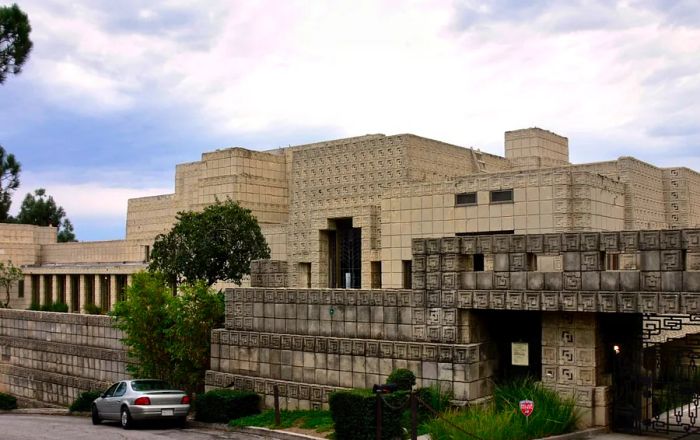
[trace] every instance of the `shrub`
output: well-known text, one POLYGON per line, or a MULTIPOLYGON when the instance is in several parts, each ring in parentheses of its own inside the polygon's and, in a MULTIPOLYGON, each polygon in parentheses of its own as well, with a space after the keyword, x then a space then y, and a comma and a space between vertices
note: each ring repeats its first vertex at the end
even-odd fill
POLYGON ((90 411, 92 402, 103 393, 99 391, 87 391, 81 393, 73 402, 70 406, 69 409, 70 412, 83 412, 90 411))
POLYGON ((98 306, 94 304, 88 303, 89 304, 85 304, 84 309, 85 313, 90 314, 96 315, 100 315, 103 314, 103 310, 98 306))
POLYGON ((226 423, 233 419, 260 413, 260 396, 252 391, 235 390, 227 389, 216 389, 197 396, 195 403, 195 419, 199 421, 206 422, 226 423))
POLYGON ((13 396, 8 394, 2 393, 0 393, 0 410, 12 410, 17 408, 17 399, 13 396))
MULTIPOLYGON (((376 395, 369 390, 360 389, 338 391, 331 394, 329 398, 329 405, 335 428, 335 440, 374 440, 376 433, 376 395)), ((402 438, 403 430, 401 425, 402 415, 408 401, 408 392, 400 391, 396 393, 380 395, 384 402, 382 406, 382 439, 402 438)))
POLYGON ((68 305, 64 303, 60 302, 56 302, 51 305, 51 311, 64 313, 68 312, 68 305))
POLYGON ((416 379, 415 374, 411 371, 407 369, 396 369, 389 375, 387 379, 388 383, 396 384, 399 390, 403 390, 410 391, 416 383, 416 379))
POLYGON ((36 311, 40 311, 41 309, 41 307, 39 303, 35 302, 31 302, 31 303, 28 310, 36 311))
POLYGON ((566 399, 531 379, 520 379, 496 387, 493 401, 490 405, 474 407, 459 411, 452 411, 442 414, 451 424, 437 418, 427 423, 427 430, 433 440, 445 440, 465 437, 464 431, 485 439, 500 440, 523 440, 546 437, 573 431, 578 420, 574 399, 566 399), (534 413, 527 419, 520 413, 519 402, 525 399, 535 401, 534 413), (459 426, 463 431, 456 429, 453 425, 459 426))

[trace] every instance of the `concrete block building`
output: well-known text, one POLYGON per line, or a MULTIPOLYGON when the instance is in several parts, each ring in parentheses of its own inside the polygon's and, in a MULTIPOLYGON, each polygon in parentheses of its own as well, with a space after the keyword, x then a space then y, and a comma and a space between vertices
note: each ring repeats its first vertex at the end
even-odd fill
MULTIPOLYGON (((82 311, 87 303, 109 309, 131 274, 144 268, 154 238, 170 229, 178 211, 201 209, 218 199, 232 198, 253 211, 272 250, 272 259, 285 261, 285 285, 292 287, 325 288, 411 288, 413 269, 411 239, 484 234, 518 234, 682 228, 700 226, 700 174, 685 167, 660 168, 631 157, 588 164, 570 164, 568 139, 543 129, 531 128, 505 132, 504 157, 408 134, 361 136, 265 151, 231 148, 204 153, 200 161, 177 165, 175 172, 175 193, 129 200, 125 240, 61 244, 55 243, 55 229, 21 225, 0 225, 0 251, 17 265, 22 265, 26 277, 12 297, 12 307, 23 308, 33 302, 65 301, 73 311, 82 311)), ((542 256, 537 263, 540 270, 561 269, 561 259, 542 256)), ((488 255, 482 263, 488 270, 494 263, 488 255)))

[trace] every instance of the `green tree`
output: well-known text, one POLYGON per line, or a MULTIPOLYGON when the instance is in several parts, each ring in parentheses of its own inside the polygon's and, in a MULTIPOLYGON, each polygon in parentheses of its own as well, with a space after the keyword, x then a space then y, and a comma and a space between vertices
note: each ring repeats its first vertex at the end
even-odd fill
POLYGON ((4 303, 0 300, 0 308, 8 308, 10 301, 10 293, 12 285, 23 278, 23 274, 21 270, 12 264, 11 260, 6 263, 0 262, 0 286, 4 287, 6 291, 6 300, 4 303))
POLYGON ((249 273, 251 260, 269 258, 270 251, 256 219, 249 210, 242 207, 234 201, 228 200, 206 207, 202 212, 179 212, 176 224, 168 234, 162 234, 156 237, 150 256, 149 270, 162 272, 173 286, 186 281, 191 283, 200 280, 204 281, 210 286, 219 280, 239 283, 244 275, 249 273))
POLYGON ((21 164, 15 158, 14 154, 8 154, 0 144, 0 222, 7 222, 11 220, 9 213, 12 200, 11 201, 12 194, 20 184, 19 178, 19 174, 21 170, 21 164))
POLYGON ((52 196, 48 196, 43 188, 36 189, 33 195, 28 193, 22 203, 20 211, 16 219, 18 223, 35 225, 40 226, 55 226, 59 228, 58 236, 57 238, 59 242, 65 242, 76 241, 72 224, 66 216, 65 211, 61 206, 58 206, 52 196))
POLYGON ((8 74, 19 74, 23 65, 27 59, 33 45, 29 37, 31 30, 31 26, 27 15, 15 4, 11 6, 6 6, 0 7, 0 84, 3 84, 8 74))
POLYGON ((136 377, 151 377, 165 380, 174 385, 192 392, 202 391, 204 375, 209 366, 210 352, 210 337, 212 329, 223 320, 224 310, 223 297, 212 290, 203 282, 181 286, 179 296, 172 296, 170 289, 163 275, 145 272, 134 275, 132 284, 127 288, 125 300, 117 303, 111 315, 115 318, 115 326, 124 332, 123 341, 128 348, 130 354, 137 362, 128 366, 128 371, 136 377))

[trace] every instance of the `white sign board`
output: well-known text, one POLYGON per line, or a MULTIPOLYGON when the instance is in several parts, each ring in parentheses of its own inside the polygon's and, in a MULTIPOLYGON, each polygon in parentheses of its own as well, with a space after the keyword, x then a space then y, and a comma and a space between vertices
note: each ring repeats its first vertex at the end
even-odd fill
POLYGON ((529 348, 528 343, 518 342, 513 342, 511 345, 512 365, 517 366, 529 366, 529 348))

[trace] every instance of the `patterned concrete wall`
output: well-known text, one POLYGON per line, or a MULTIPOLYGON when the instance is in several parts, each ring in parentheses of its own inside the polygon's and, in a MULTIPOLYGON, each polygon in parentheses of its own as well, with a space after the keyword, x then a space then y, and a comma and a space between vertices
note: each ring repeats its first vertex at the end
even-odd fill
POLYGON ((269 404, 274 383, 280 385, 284 408, 305 408, 327 405, 328 393, 339 387, 370 387, 376 383, 384 383, 394 368, 410 368, 416 375, 420 386, 435 384, 453 391, 457 400, 471 400, 489 396, 492 384, 488 379, 493 373, 493 345, 478 339, 479 333, 469 329, 475 325, 468 313, 460 314, 454 309, 435 314, 425 313, 424 300, 409 290, 285 289, 267 289, 241 288, 228 290, 226 294, 226 328, 213 331, 211 370, 207 372, 206 383, 209 388, 230 386, 254 390, 264 395, 269 404), (431 328, 449 329, 430 332, 431 328))
POLYGON ((104 389, 111 384, 126 377, 126 353, 120 341, 122 333, 111 327, 111 318, 104 316, 93 316, 73 314, 40 312, 0 309, 0 391, 17 396, 23 404, 44 406, 49 405, 68 406, 83 391, 104 389))

